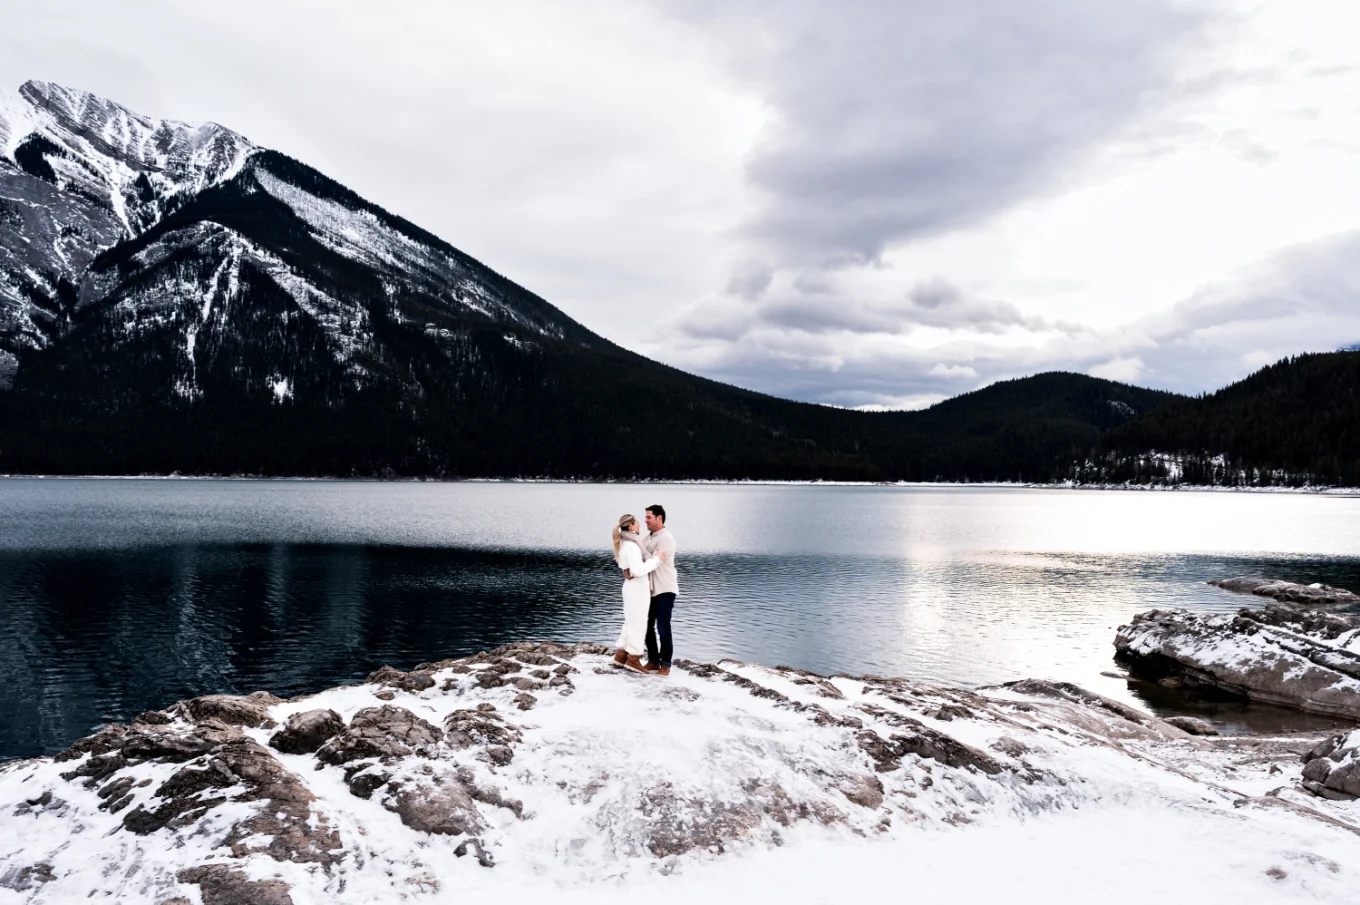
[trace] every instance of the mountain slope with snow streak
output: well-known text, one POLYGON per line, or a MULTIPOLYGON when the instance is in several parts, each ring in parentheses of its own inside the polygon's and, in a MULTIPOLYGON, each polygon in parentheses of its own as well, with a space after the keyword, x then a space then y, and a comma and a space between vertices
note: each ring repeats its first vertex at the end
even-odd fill
POLYGON ((830 677, 732 662, 678 665, 669 679, 623 674, 595 646, 524 643, 402 672, 385 667, 362 684, 285 702, 267 695, 195 698, 83 739, 62 755, 0 766, 0 902, 42 903, 104 898, 125 902, 452 902, 496 895, 552 895, 555 901, 588 901, 602 896, 812 902, 891 894, 969 902, 1140 902, 1161 894, 1215 901, 1353 902, 1360 848, 1357 803, 1318 800, 1298 791, 1299 755, 1314 739, 1201 739, 1070 686, 1037 681, 973 691, 874 677, 830 677))
MULTIPOLYGON (((131 310, 154 309, 135 318, 143 324, 174 305, 197 306, 207 278, 181 279, 186 260, 203 270, 233 265, 213 257, 219 247, 195 241, 218 226, 235 226, 245 243, 265 249, 283 243, 294 257, 279 283, 298 303, 301 316, 314 317, 337 361, 348 363, 356 357, 355 346, 375 339, 343 328, 363 320, 363 309, 384 303, 398 321, 426 324, 468 314, 546 337, 587 345, 608 345, 546 303, 429 234, 367 202, 303 164, 259 148, 235 132, 212 123, 198 125, 150 118, 92 94, 42 82, 27 82, 16 95, 0 95, 0 388, 12 384, 26 351, 44 350, 82 326, 107 333, 104 346, 130 338, 116 332, 131 310), (181 259, 177 274, 128 271, 151 236, 175 249, 181 259), (111 280, 99 257, 111 255, 121 264, 118 280, 111 280), (246 203, 252 193, 278 203, 246 203), (105 313, 114 307, 123 311, 110 320, 105 313), (337 294, 335 279, 348 284, 337 294), (168 235, 188 229, 191 236, 168 235)), ((200 325, 190 316, 161 320, 164 348, 193 350, 200 325)), ((188 354, 160 389, 184 398, 200 398, 193 376, 204 364, 188 354)), ((341 371, 360 378, 364 369, 348 367, 341 371)), ((249 375, 238 390, 249 393, 249 375)))

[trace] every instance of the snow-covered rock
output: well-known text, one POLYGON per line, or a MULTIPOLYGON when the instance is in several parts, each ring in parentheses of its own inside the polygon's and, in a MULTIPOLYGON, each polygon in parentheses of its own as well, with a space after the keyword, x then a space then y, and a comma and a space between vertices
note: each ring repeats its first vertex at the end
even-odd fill
POLYGON ((1304 755, 1303 784, 1305 788, 1323 797, 1344 800, 1354 800, 1360 797, 1360 729, 1347 733, 1340 733, 1323 741, 1304 755))
POLYGON ((911 888, 918 897, 997 895, 1030 875, 1036 901, 1120 901, 1131 873, 1149 862, 1137 841, 1154 832, 1166 846, 1173 876, 1139 875, 1139 893, 1227 894, 1262 901, 1284 889, 1338 901, 1353 889, 1360 848, 1353 805, 1290 791, 1302 781, 1300 755, 1318 740, 1204 740, 1072 685, 1034 681, 972 691, 876 677, 829 676, 725 661, 715 666, 680 662, 667 680, 617 671, 599 646, 524 643, 472 657, 374 673, 367 682, 285 702, 266 694, 197 698, 97 732, 58 756, 0 766, 0 902, 274 902, 468 901, 499 895, 551 895, 555 899, 702 897, 712 901, 823 901, 911 888), (1175 867, 1192 838, 1203 869, 1197 876, 1175 867))
POLYGON ((1209 580, 1208 584, 1231 591, 1266 597, 1281 601, 1311 605, 1360 605, 1360 596, 1348 590, 1319 583, 1305 585, 1285 581, 1251 577, 1209 580))
POLYGON ((1154 610, 1135 616, 1130 624, 1118 627, 1115 642, 1117 653, 1133 673, 1149 678, 1178 677, 1191 684, 1209 685, 1260 702, 1295 708, 1309 712, 1360 720, 1360 616, 1313 610, 1295 603, 1269 603, 1262 609, 1244 609, 1235 614, 1194 614, 1179 610, 1154 610))

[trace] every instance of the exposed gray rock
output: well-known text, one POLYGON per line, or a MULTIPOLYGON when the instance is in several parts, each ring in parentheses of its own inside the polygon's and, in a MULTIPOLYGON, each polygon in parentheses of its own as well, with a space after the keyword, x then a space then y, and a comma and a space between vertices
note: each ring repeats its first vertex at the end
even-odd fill
POLYGON ((431 671, 418 669, 410 672, 403 672, 390 666, 384 666, 368 676, 365 682, 384 685, 401 690, 415 693, 434 686, 435 682, 431 675, 431 671))
POLYGON ((483 846, 479 838, 471 838, 460 843, 454 850, 455 856, 461 858, 466 856, 470 850, 475 853, 479 865, 489 868, 494 866, 494 860, 492 856, 483 846))
POLYGON ((418 831, 432 834, 455 835, 483 832, 487 825, 467 788, 453 777, 432 778, 419 783, 409 782, 392 789, 382 804, 399 816, 403 824, 418 831))
POLYGON ((263 802, 267 805, 231 828, 224 842, 238 858, 261 852, 281 861, 329 864, 342 857, 340 840, 324 819, 317 820, 311 809, 316 798, 267 749, 242 734, 216 747, 204 766, 186 765, 155 789, 154 809, 140 804, 123 818, 123 825, 129 831, 143 836, 167 827, 188 826, 225 801, 263 802))
POLYGON ((287 719, 284 728, 274 734, 269 741, 270 746, 285 753, 298 754, 313 753, 333 737, 344 731, 345 727, 344 721, 335 711, 327 709, 319 709, 294 714, 287 719))
POLYGON ((1308 605, 1360 605, 1360 596, 1348 590, 1321 584, 1304 585, 1285 581, 1251 577, 1209 580, 1208 584, 1231 591, 1267 597, 1284 602, 1290 602, 1308 605))
POLYGON ((55 879, 52 866, 44 861, 21 867, 10 868, 0 875, 0 887, 8 888, 17 892, 23 892, 35 889, 55 879))
POLYGON ((1129 706, 1089 691, 1072 683, 1032 679, 1027 679, 1006 683, 1000 686, 1022 694, 1070 701, 1088 707, 1102 709, 1133 723, 1143 723, 1149 719, 1149 715, 1129 706))
POLYGON ((523 740, 519 729, 508 723, 493 710, 456 710, 445 719, 446 740, 449 746, 456 749, 479 747, 504 749, 506 762, 512 754, 511 746, 523 740))
POLYGON ((352 794, 363 799, 369 799, 373 792, 385 785, 392 777, 391 773, 382 770, 371 764, 358 764, 346 768, 345 781, 352 794))
POLYGON ((1205 720, 1190 716, 1171 716, 1164 718, 1164 722, 1193 735, 1202 736, 1216 736, 1220 734, 1212 724, 1205 720))
POLYGON ((1262 609, 1243 609, 1236 614, 1197 615, 1182 611, 1153 610, 1136 616, 1132 622, 1117 629, 1115 644, 1118 658, 1136 675, 1155 680, 1173 675, 1189 686, 1207 685, 1257 701, 1360 721, 1360 615, 1318 612, 1296 604, 1271 602, 1262 609))
POLYGON ((345 731, 326 742, 317 752, 317 758, 324 763, 339 765, 366 758, 401 757, 416 753, 437 743, 444 736, 442 731, 404 708, 386 704, 381 706, 362 709, 356 713, 345 731))
POLYGON ((1360 729, 1346 733, 1340 733, 1325 740, 1304 755, 1303 782, 1304 787, 1318 796, 1339 800, 1353 800, 1360 797, 1360 729))
POLYGON ((992 757, 947 735, 936 731, 913 719, 873 705, 866 705, 863 709, 877 718, 891 724, 902 731, 889 733, 887 739, 872 730, 863 730, 856 734, 856 740, 873 761, 878 772, 889 772, 898 768, 902 758, 909 754, 939 762, 949 767, 970 768, 989 775, 998 775, 1007 769, 992 757))
POLYGON ((196 721, 215 719, 227 724, 255 728, 271 721, 266 708, 283 700, 267 693, 255 693, 247 696, 223 695, 208 695, 180 702, 173 708, 189 719, 196 721))
POLYGON ((179 872, 178 877, 180 882, 199 886, 203 905, 293 905, 289 885, 280 879, 252 880, 243 872, 221 863, 190 868, 179 872))

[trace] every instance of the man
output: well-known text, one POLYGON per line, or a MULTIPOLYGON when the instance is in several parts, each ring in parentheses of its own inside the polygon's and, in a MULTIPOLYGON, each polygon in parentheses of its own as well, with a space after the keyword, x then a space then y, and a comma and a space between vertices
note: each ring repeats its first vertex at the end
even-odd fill
POLYGON ((673 650, 671 622, 673 609, 678 592, 678 582, 675 564, 675 540, 665 526, 666 513, 662 505, 651 505, 645 510, 645 523, 650 535, 643 541, 649 555, 666 554, 665 561, 650 574, 651 596, 645 640, 648 656, 647 671, 669 676, 673 650))

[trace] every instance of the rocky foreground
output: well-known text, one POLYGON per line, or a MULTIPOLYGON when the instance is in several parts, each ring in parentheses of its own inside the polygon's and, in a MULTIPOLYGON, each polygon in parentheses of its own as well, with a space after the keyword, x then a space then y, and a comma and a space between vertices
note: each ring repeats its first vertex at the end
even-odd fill
POLYGON ((716 901, 837 901, 893 891, 964 901, 1006 892, 1009 901, 1145 901, 1148 895, 1240 896, 1242 901, 1344 901, 1355 892, 1360 849, 1360 735, 1233 739, 1202 737, 1074 686, 1034 680, 972 691, 877 677, 823 677, 791 668, 680 662, 669 679, 622 674, 595 645, 523 644, 403 672, 385 667, 362 684, 286 701, 265 694, 199 697, 100 731, 57 756, 0 765, 0 902, 118 901, 161 905, 397 901, 484 901, 494 895, 553 895, 555 901, 641 896, 716 901))

